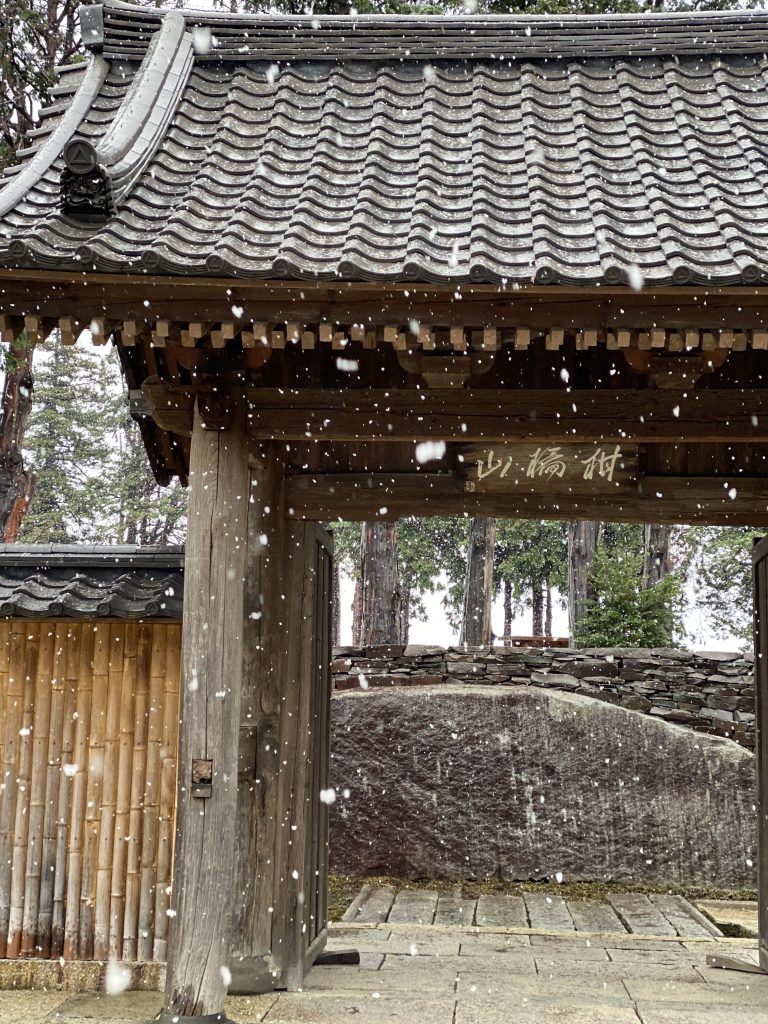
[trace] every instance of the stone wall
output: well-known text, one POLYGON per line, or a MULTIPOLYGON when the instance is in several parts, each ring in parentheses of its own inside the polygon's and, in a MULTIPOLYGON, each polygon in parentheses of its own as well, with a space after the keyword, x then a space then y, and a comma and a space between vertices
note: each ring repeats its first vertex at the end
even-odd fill
POLYGON ((473 878, 593 880, 599 879, 678 886, 708 884, 726 887, 755 886, 756 865, 755 755, 725 738, 700 735, 664 720, 577 694, 525 686, 476 685, 464 683, 420 687, 340 691, 332 699, 331 783, 338 795, 331 809, 331 863, 334 873, 452 879, 473 878))
POLYGON ((334 682, 336 690, 354 690, 391 686, 470 684, 543 687, 580 694, 682 725, 704 733, 727 737, 753 750, 755 742, 753 655, 722 652, 693 652, 675 649, 447 648, 412 645, 408 647, 342 648, 334 650, 334 682))

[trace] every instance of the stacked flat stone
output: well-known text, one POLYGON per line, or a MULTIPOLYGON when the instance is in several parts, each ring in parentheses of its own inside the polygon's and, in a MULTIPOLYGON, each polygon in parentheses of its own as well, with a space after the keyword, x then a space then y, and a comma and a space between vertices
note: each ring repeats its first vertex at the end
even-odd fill
POLYGON ((335 648, 332 668, 336 690, 389 686, 417 686, 451 684, 531 685, 579 693, 658 717, 706 733, 727 737, 752 750, 755 746, 754 681, 753 653, 721 652, 694 652, 678 649, 589 648, 585 649, 470 647, 406 646, 391 645, 373 648, 349 647, 335 648))

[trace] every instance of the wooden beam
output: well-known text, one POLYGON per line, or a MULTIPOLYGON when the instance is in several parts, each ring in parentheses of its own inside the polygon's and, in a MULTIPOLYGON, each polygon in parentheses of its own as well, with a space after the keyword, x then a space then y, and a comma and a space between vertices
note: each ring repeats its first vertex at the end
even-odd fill
POLYGON ((765 527, 768 522, 768 479, 697 477, 645 477, 640 484, 613 494, 599 493, 535 493, 529 486, 505 493, 480 493, 466 489, 466 481, 455 473, 405 473, 298 474, 287 477, 286 502, 290 517, 322 521, 338 517, 350 520, 387 519, 407 515, 418 516, 480 514, 505 518, 592 519, 617 522, 701 523, 711 525, 752 525, 765 527))
POLYGON ((244 596, 249 488, 245 408, 239 407, 228 430, 206 432, 199 410, 195 412, 190 463, 189 525, 186 545, 177 812, 172 901, 173 916, 168 951, 165 1009, 166 1019, 222 1014, 228 985, 222 967, 228 966, 231 946, 236 849, 238 742, 244 635, 244 596))
POLYGON ((646 443, 700 441, 764 441, 768 432, 768 390, 755 389, 651 390, 533 390, 409 391, 305 389, 301 390, 249 388, 245 391, 253 406, 250 429, 254 438, 283 440, 332 439, 346 441, 383 440, 436 440, 516 442, 543 441, 576 443, 609 440, 646 443))
MULTIPOLYGON (((76 313, 84 322, 107 311, 116 320, 146 318, 149 300, 153 316, 172 320, 222 322, 231 319, 233 302, 247 307, 251 317, 266 323, 302 322, 363 323, 373 328, 380 324, 406 324, 414 317, 439 326, 457 322, 456 286, 400 284, 348 283, 341 290, 336 284, 322 283, 174 277, 0 269, 0 299, 5 313, 16 315, 29 313, 56 318, 76 313)), ((678 329, 756 329, 768 327, 768 289, 761 286, 714 287, 690 286, 649 289, 636 292, 627 287, 530 286, 518 288, 468 284, 461 286, 461 324, 473 325, 492 324, 500 328, 525 324, 536 330, 556 325, 568 329, 629 327, 649 329, 661 325, 678 329)))

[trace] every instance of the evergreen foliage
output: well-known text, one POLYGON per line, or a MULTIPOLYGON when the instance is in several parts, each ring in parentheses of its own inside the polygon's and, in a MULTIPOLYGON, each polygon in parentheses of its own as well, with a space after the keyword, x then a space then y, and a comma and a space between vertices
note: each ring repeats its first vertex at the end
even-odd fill
POLYGON ((25 440, 25 455, 37 478, 34 494, 22 526, 20 540, 27 543, 126 543, 157 544, 179 542, 183 539, 186 495, 178 483, 163 489, 154 482, 137 425, 130 419, 125 391, 115 352, 101 353, 88 348, 50 343, 39 348, 33 407, 25 440))
POLYGON ((580 646, 599 647, 667 647, 675 645, 682 633, 681 612, 681 582, 678 576, 672 573, 650 588, 645 588, 643 576, 643 555, 628 545, 615 543, 613 547, 600 546, 595 557, 591 577, 596 596, 588 600, 586 614, 579 625, 575 639, 580 646))
POLYGON ((697 605, 704 613, 708 629, 714 636, 722 639, 736 636, 746 641, 751 639, 753 630, 753 586, 751 550, 754 538, 762 532, 752 527, 695 527, 688 531, 685 539, 690 560, 690 575, 696 593, 697 605))

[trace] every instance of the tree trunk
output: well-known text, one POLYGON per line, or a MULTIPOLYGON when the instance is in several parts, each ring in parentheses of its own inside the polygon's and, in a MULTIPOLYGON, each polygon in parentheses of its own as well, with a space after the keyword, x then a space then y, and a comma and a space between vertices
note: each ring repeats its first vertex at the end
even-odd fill
POLYGON ((552 591, 549 580, 547 577, 544 584, 545 590, 545 606, 544 629, 544 634, 547 638, 552 636, 552 614, 553 610, 552 601, 552 591))
POLYGON ((670 573, 671 567, 670 553, 669 549, 671 533, 671 528, 665 525, 648 524, 644 525, 644 585, 647 590, 670 573))
POLYGON ((354 594, 352 608, 352 646, 359 646, 361 642, 362 626, 362 584, 359 575, 355 580, 354 594))
POLYGON ((537 581, 532 584, 532 636, 543 636, 544 593, 541 581, 537 581))
POLYGON ((336 647, 340 646, 340 618, 341 612, 340 593, 341 589, 340 572, 338 563, 334 559, 331 584, 332 588, 332 615, 331 638, 332 646, 336 647))
POLYGON ((34 487, 34 475, 23 466, 22 444, 32 401, 33 379, 32 363, 34 344, 17 340, 11 345, 2 402, 2 422, 0 426, 0 539, 5 543, 15 542, 25 513, 31 499, 34 487))
POLYGON ((587 601, 593 595, 590 574, 599 538, 601 523, 592 521, 572 521, 568 525, 569 592, 568 596, 569 628, 571 639, 575 636, 576 630, 586 611, 587 601))
POLYGON ((400 643, 407 645, 409 641, 410 611, 411 592, 410 587, 401 587, 401 593, 400 616, 400 643))
POLYGON ((512 626, 512 588, 509 580, 504 580, 503 589, 503 612, 504 616, 503 625, 503 637, 505 646, 510 645, 510 641, 512 626))
POLYGON ((361 542, 361 634, 360 643, 364 646, 399 644, 401 635, 401 595, 397 559, 396 524, 374 521, 363 523, 361 542))
POLYGON ((493 591, 493 559, 496 529, 496 519, 482 516, 474 516, 471 522, 468 549, 468 555, 460 643, 472 646, 486 645, 491 643, 491 610, 493 591))

